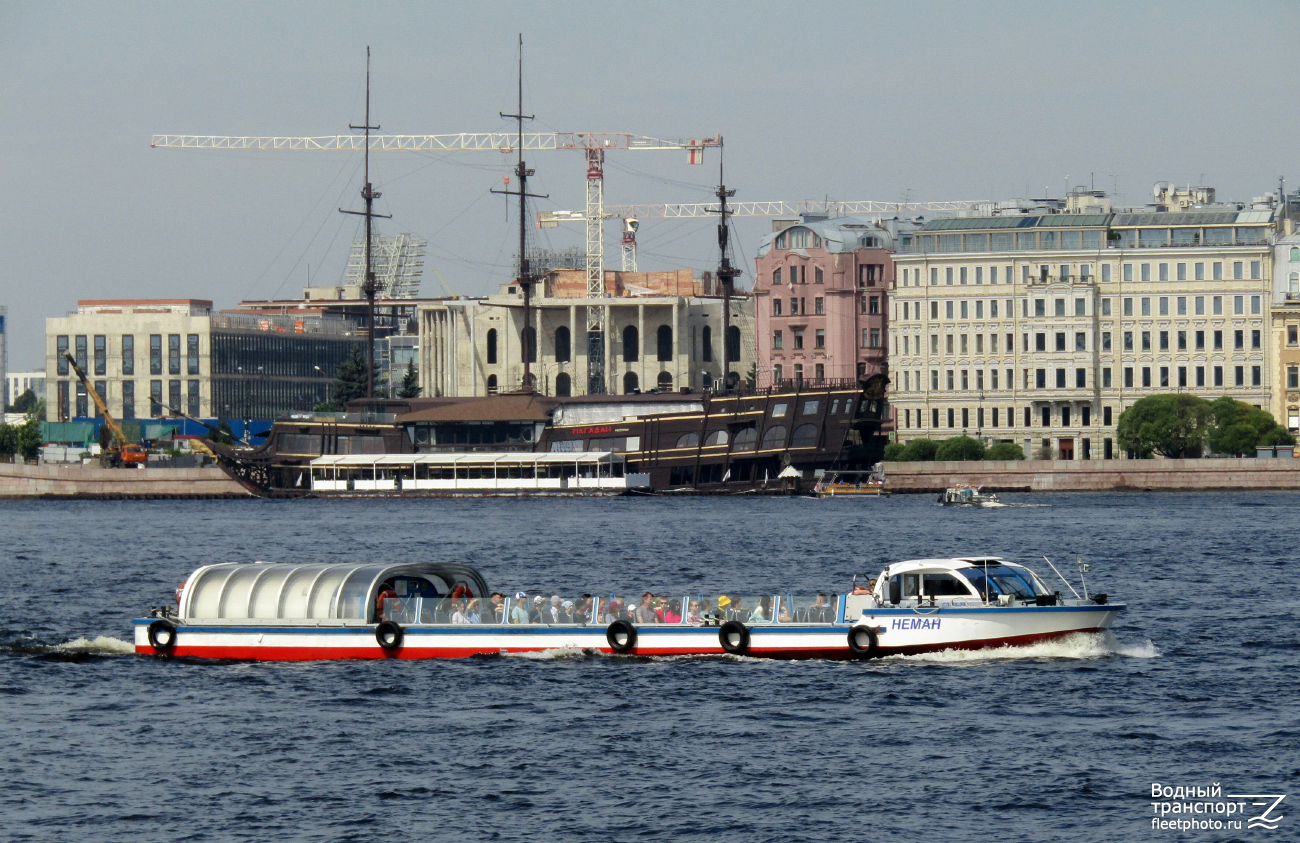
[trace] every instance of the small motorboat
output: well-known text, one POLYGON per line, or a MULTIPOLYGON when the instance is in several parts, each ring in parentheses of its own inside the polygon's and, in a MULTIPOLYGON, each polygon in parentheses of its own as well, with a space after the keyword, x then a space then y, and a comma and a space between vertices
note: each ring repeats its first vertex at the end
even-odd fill
POLYGON ((985 492, 982 486, 972 486, 959 484, 946 489, 939 495, 938 502, 945 505, 984 506, 1003 506, 996 494, 985 492))
POLYGON ((133 621, 136 653, 165 656, 247 660, 415 659, 568 650, 649 656, 734 654, 778 658, 860 659, 943 650, 1001 646, 1108 628, 1123 607, 1109 604, 1105 595, 1062 598, 1027 568, 995 557, 901 561, 886 568, 872 585, 846 594, 676 595, 580 596, 491 592, 478 570, 459 564, 309 564, 225 563, 199 567, 177 591, 177 604, 133 621))

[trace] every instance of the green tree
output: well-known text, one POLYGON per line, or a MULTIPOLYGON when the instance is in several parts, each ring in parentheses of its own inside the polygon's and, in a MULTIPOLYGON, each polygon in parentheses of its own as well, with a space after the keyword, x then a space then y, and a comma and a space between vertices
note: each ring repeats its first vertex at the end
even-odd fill
POLYGON ((883 460, 889 462, 905 461, 905 446, 898 443, 890 443, 885 446, 883 460))
POLYGON ((234 444, 233 429, 227 420, 220 420, 215 431, 211 431, 209 437, 213 443, 224 445, 230 445, 234 444))
POLYGON ((983 460, 985 456, 985 447, 980 441, 968 436, 957 436, 945 440, 938 445, 934 459, 940 461, 974 461, 983 460))
POLYGON ((18 426, 0 423, 0 457, 9 458, 18 452, 18 426))
POLYGON ((16 444, 16 451, 26 460, 35 460, 39 455, 43 442, 41 420, 45 409, 43 401, 39 401, 29 414, 25 422, 17 427, 16 444))
MULTIPOLYGON (((366 352, 360 343, 353 345, 350 355, 338 368, 334 385, 333 403, 344 407, 348 402, 361 398, 365 398, 367 394, 366 352)), ((377 366, 374 374, 377 395, 380 391, 379 386, 380 378, 377 366)))
POLYGON ((1277 424, 1271 414, 1257 407, 1225 396, 1216 400, 1209 405, 1215 422, 1208 435, 1209 448, 1213 453, 1239 455, 1248 454, 1253 456, 1257 445, 1294 444, 1296 438, 1283 427, 1277 424))
POLYGON ((1010 442, 998 442, 987 449, 984 458, 987 460, 1024 460, 1025 456, 1024 452, 1020 445, 1010 442))
POLYGON ((38 400, 33 391, 29 388, 18 397, 9 408, 9 412, 22 413, 30 413, 37 407, 38 400))
POLYGON ((418 381, 418 373, 415 367, 413 358, 408 361, 406 370, 403 376, 401 385, 398 391, 398 397, 403 398, 415 398, 420 396, 420 389, 418 381))
POLYGON ((904 461, 934 461, 938 445, 930 439, 915 439, 908 442, 904 449, 904 461))
POLYGON ((1172 458, 1200 457, 1208 433, 1215 420, 1209 402, 1196 396, 1184 394, 1165 394, 1145 397, 1137 401, 1120 416, 1117 431, 1120 447, 1139 458, 1149 458, 1154 454, 1172 458))

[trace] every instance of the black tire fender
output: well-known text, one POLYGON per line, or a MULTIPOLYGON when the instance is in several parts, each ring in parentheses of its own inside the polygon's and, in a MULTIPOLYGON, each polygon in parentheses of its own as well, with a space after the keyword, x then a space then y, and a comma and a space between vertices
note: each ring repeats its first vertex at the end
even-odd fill
POLYGON ((177 638, 177 627, 169 621, 160 619, 150 623, 147 634, 149 642, 159 654, 169 654, 175 649, 177 638))
POLYGON ((403 643, 404 631, 400 625, 390 620, 381 621, 375 628, 375 635, 377 642, 381 648, 388 652, 393 652, 399 649, 403 643))
POLYGON ((856 657, 867 659, 876 658, 879 654, 878 634, 873 627, 861 625, 855 625, 848 630, 847 639, 849 650, 856 657))
POLYGON ((637 641, 637 628, 630 622, 619 618, 608 625, 606 632, 607 642, 614 651, 620 653, 629 653, 635 648, 637 641))
POLYGON ((740 655, 747 652, 750 645, 750 632, 743 622, 732 620, 721 625, 719 629, 719 640, 722 647, 727 653, 740 655))

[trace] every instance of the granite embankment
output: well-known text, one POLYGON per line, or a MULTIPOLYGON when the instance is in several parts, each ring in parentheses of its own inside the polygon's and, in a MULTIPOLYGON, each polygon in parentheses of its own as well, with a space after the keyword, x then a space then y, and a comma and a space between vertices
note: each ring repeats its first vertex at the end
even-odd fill
POLYGON ((0 498, 97 499, 121 499, 224 498, 249 497, 247 491, 218 468, 185 468, 109 469, 96 466, 46 464, 35 465, 0 463, 0 498))
POLYGON ((1300 489, 1300 459, 1159 459, 1137 460, 1122 459, 1089 461, 1052 460, 895 462, 886 462, 886 488, 895 493, 937 492, 956 484, 981 485, 993 491, 1221 490, 1277 490, 1300 489))

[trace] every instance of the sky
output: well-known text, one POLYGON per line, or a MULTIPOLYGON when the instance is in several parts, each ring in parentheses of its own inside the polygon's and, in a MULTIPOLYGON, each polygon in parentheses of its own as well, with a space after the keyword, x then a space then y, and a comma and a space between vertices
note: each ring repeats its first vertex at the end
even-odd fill
MULTIPOLYGON (((155 133, 231 135, 335 135, 364 120, 366 46, 372 50, 372 119, 386 133, 439 134, 509 130, 498 114, 515 110, 518 36, 523 35, 525 109, 533 131, 606 131, 685 139, 723 134, 726 182, 740 200, 965 200, 1057 195, 1080 183, 1115 192, 1120 205, 1141 206, 1156 181, 1211 184, 1222 199, 1248 200, 1276 187, 1279 175, 1298 183, 1294 139, 1300 136, 1300 74, 1292 35, 1300 29, 1300 3, 826 2, 304 3, 0 2, 0 306, 7 307, 9 371, 43 366, 44 319, 74 310, 86 298, 200 298, 228 308, 241 300, 298 297, 304 284, 340 284, 357 219, 337 209, 360 209, 361 153, 151 149, 155 133)), ((515 211, 494 194, 513 165, 511 155, 468 152, 372 154, 380 233, 408 232, 429 239, 422 294, 486 295, 513 275, 515 211)), ((708 202, 718 178, 717 150, 707 151, 704 166, 690 166, 684 152, 611 151, 606 162, 606 203, 708 202)), ((646 220, 638 235, 640 270, 717 267, 716 234, 711 220, 646 220)), ((583 210, 586 164, 578 151, 530 153, 538 209, 583 210)), ((749 273, 770 219, 737 219, 737 258, 749 273)), ((581 225, 531 232, 540 248, 582 247, 581 225)), ((606 225, 606 266, 618 266, 617 222, 606 225)))

